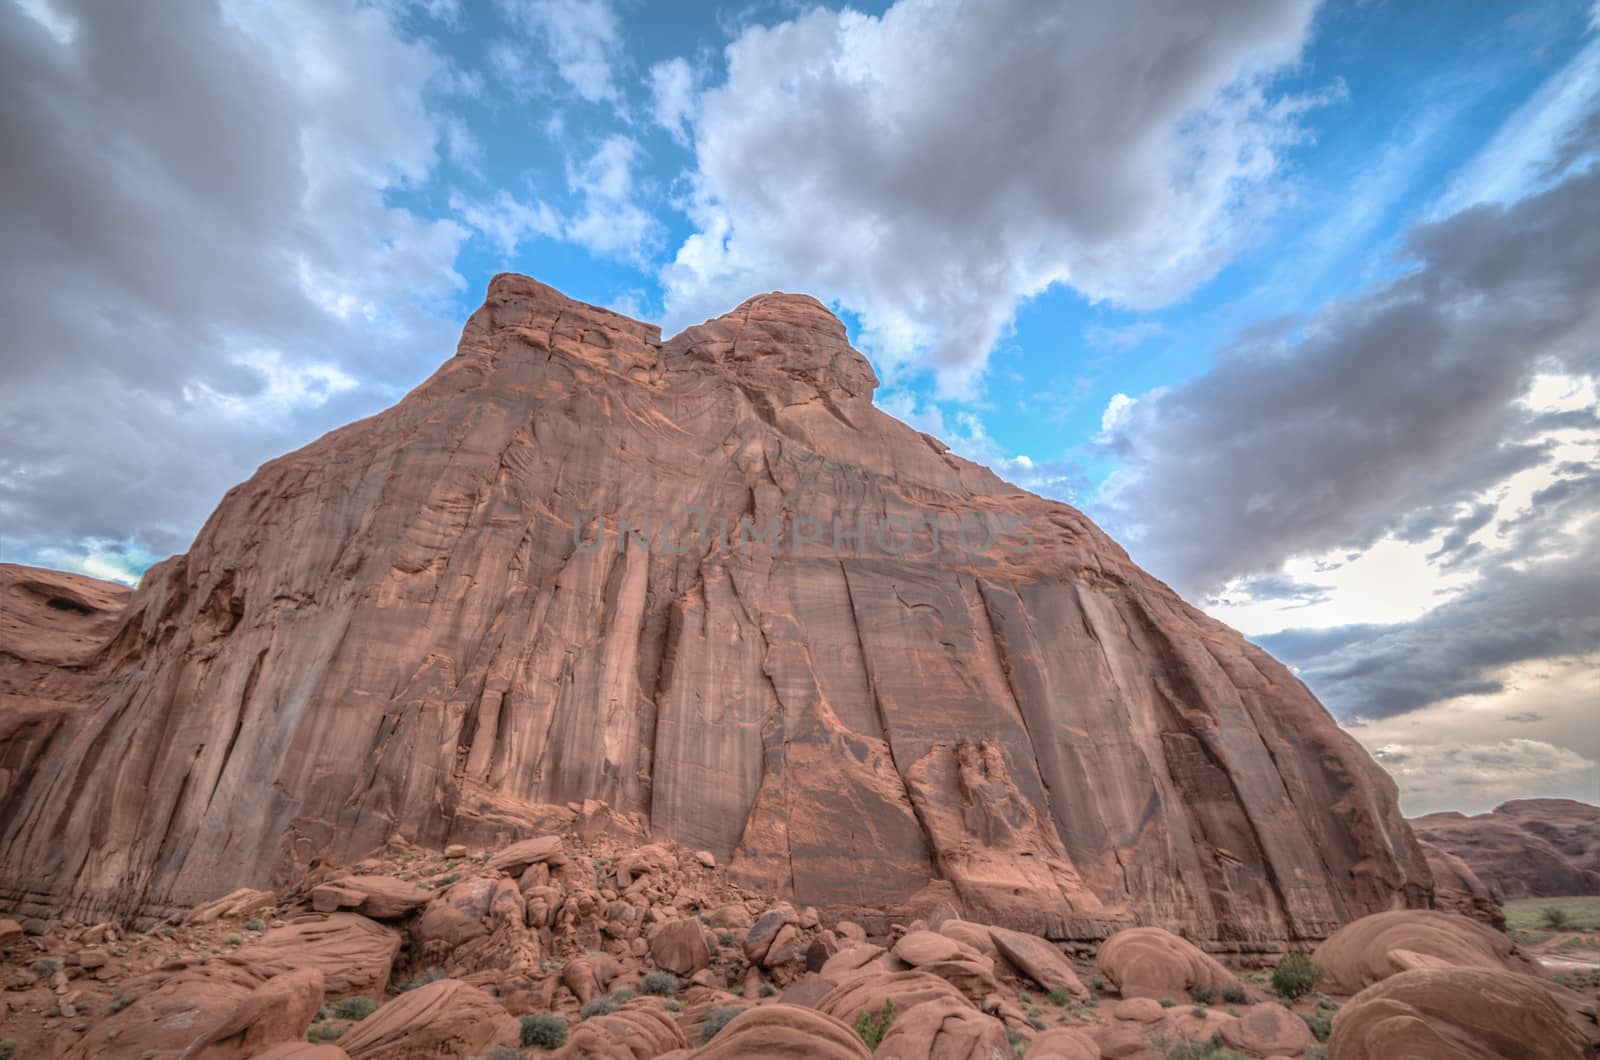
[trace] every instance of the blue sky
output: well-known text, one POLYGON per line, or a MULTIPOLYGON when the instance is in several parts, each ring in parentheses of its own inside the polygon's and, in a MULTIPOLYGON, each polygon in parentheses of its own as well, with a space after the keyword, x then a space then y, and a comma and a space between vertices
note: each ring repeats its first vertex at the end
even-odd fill
POLYGON ((132 580, 151 562, 184 548, 223 491, 270 457, 394 401, 442 362, 493 273, 511 268, 674 331, 772 288, 814 293, 836 309, 883 378, 878 404, 1022 485, 1086 509, 1155 574, 1284 658, 1399 778, 1410 813, 1547 793, 1600 800, 1600 472, 1600 332, 1595 157, 1600 137, 1600 8, 1585 0, 1461 3, 1241 0, 1225 4, 910 0, 854 8, 575 0, 196 1, 143 11, 60 0, 0 0, 0 79, 15 105, 1 119, 7 234, 0 305, 10 326, 0 419, 0 557, 132 580))

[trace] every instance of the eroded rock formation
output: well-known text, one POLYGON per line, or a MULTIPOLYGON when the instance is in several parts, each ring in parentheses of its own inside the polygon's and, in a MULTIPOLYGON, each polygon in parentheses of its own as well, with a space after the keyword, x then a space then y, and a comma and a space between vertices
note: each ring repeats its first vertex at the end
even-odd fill
POLYGON ((655 328, 571 300, 523 276, 503 275, 466 326, 457 355, 395 407, 267 464, 225 497, 188 552, 153 567, 119 613, 70 658, 41 656, 8 624, 0 656, 3 725, 35 734, 7 749, 0 820, 0 902, 24 910, 156 917, 324 860, 347 864, 396 835, 427 846, 506 841, 570 825, 585 800, 603 800, 650 833, 710 852, 753 888, 862 917, 953 902, 969 918, 1055 938, 1097 938, 1137 919, 1225 945, 1322 936, 1363 913, 1426 902, 1430 877, 1386 776, 1284 667, 1150 578, 1079 511, 1016 489, 871 405, 876 378, 837 320, 813 299, 772 293, 663 343, 655 328))
POLYGON ((1411 822, 1419 838, 1460 859, 1497 898, 1507 899, 1600 894, 1600 806, 1564 799, 1529 799, 1507 802, 1489 813, 1470 816, 1454 812, 1430 813, 1411 822))

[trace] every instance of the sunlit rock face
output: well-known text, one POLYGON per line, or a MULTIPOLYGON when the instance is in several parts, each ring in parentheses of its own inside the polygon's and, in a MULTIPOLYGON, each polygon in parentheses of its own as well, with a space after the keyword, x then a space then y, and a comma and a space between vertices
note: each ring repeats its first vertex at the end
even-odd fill
POLYGON ((154 567, 129 599, 96 599, 92 643, 69 659, 0 653, 1 724, 30 712, 37 738, 0 775, 0 899, 14 908, 156 916, 323 858, 348 864, 396 833, 424 845, 528 836, 581 800, 602 800, 666 837, 712 852, 752 885, 839 913, 881 914, 949 901, 973 918, 1059 938, 1095 938, 1136 920, 1226 945, 1321 936, 1362 913, 1427 902, 1431 879, 1384 774, 1284 667, 1150 578, 1078 510, 1019 490, 872 406, 876 378, 837 320, 813 298, 769 293, 663 343, 656 328, 569 299, 523 276, 501 275, 466 327, 456 355, 396 406, 272 462, 225 497, 188 552, 154 567))

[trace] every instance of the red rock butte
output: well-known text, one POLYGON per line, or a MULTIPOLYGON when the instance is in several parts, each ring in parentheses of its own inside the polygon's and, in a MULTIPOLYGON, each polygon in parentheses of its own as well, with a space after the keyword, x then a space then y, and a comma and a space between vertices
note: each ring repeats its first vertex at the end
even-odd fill
POLYGON ((226 495, 187 553, 155 565, 131 595, 83 578, 13 567, 0 580, 0 906, 31 913, 153 918, 325 861, 349 864, 396 835, 427 845, 506 842, 572 819, 572 804, 599 799, 662 837, 714 853, 746 885, 843 915, 878 916, 951 904, 970 918, 1059 939, 1097 939, 1132 923, 1159 925, 1222 949, 1324 936, 1362 914, 1428 903, 1432 880, 1387 777, 1282 665, 1151 578, 1079 511, 1016 488, 872 406, 876 377, 833 315, 811 297, 767 293, 663 343, 656 328, 570 299, 524 276, 500 275, 466 326, 456 355, 397 405, 270 463, 226 495), (658 528, 680 516, 714 528, 700 537, 664 539, 658 528), (977 535, 979 525, 1008 529, 1003 545, 977 535))

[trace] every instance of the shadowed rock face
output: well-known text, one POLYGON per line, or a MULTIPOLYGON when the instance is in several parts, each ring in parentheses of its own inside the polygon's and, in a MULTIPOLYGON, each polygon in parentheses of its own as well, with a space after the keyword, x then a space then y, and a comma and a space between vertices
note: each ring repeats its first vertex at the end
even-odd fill
MULTIPOLYGON (((953 897, 970 917, 1053 937, 1097 937, 1136 919, 1223 944, 1322 936, 1356 915, 1426 901, 1430 878, 1386 776, 1282 666, 1142 572, 1079 511, 1020 491, 871 405, 876 379, 839 322, 812 298, 767 294, 663 344, 655 328, 568 299, 526 277, 501 275, 466 327, 457 355, 395 407, 270 463, 226 496, 189 551, 152 568, 76 686, 81 704, 0 806, 0 893, 12 906, 155 916, 322 856, 349 863, 396 833, 429 845, 536 834, 557 806, 592 798, 641 817, 655 833, 713 852, 751 885, 842 913, 917 908, 953 897)), ((0 652, 0 689, 19 710, 40 677, 0 652)))
POLYGON ((1529 799, 1510 801, 1485 814, 1469 816, 1453 812, 1432 813, 1411 821, 1418 837, 1459 858, 1498 897, 1506 899, 1600 894, 1600 807, 1567 799, 1529 799))

